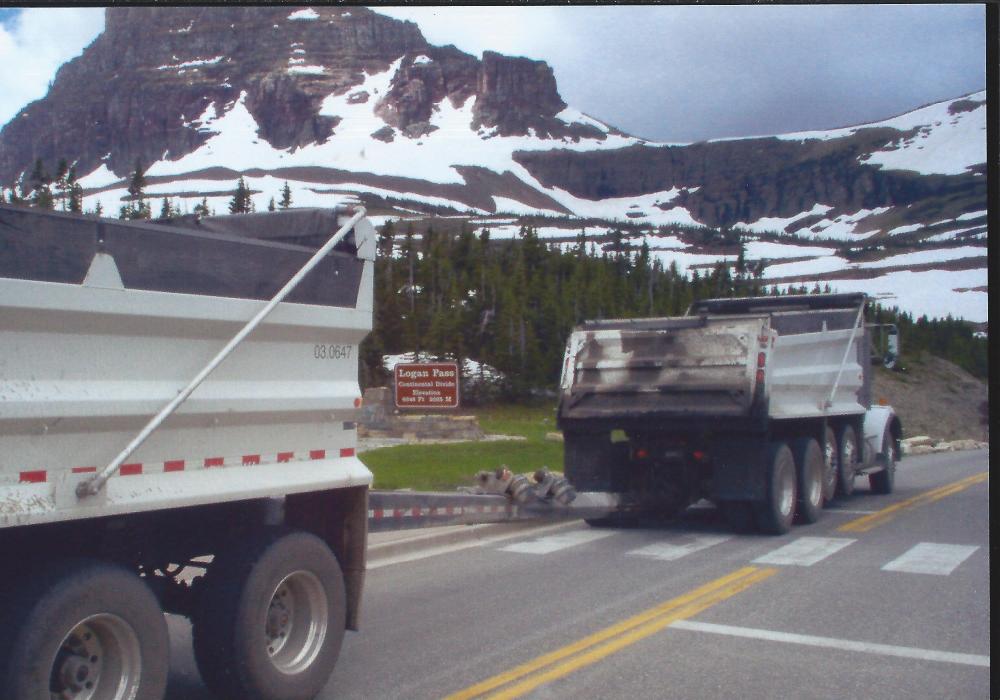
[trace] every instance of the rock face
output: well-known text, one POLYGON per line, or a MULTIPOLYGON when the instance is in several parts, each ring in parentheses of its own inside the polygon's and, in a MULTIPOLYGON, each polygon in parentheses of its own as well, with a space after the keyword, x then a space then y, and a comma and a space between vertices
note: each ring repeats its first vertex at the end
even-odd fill
MULTIPOLYGON (((36 157, 50 164, 63 157, 77 158, 77 173, 88 173, 104 161, 115 174, 127 175, 138 159, 147 165, 164 157, 177 158, 196 149, 207 137, 197 129, 197 119, 211 105, 231 105, 245 92, 245 105, 260 127, 259 134, 276 148, 292 148, 325 140, 336 129, 338 118, 319 114, 325 96, 346 93, 369 75, 387 70, 397 60, 402 61, 387 95, 363 95, 351 99, 377 100, 377 114, 411 139, 426 133, 432 107, 446 97, 457 106, 476 96, 477 126, 503 135, 526 134, 529 128, 548 132, 573 130, 551 117, 564 108, 551 69, 542 62, 487 53, 482 61, 451 47, 430 47, 415 24, 392 19, 361 7, 120 7, 107 8, 105 32, 78 58, 61 67, 47 96, 29 105, 0 132, 0 182, 10 185, 22 172, 30 172, 36 157)), ((382 131, 380 138, 391 139, 395 134, 382 131)))
POLYGON ((700 143, 674 147, 635 146, 615 151, 574 152, 565 150, 546 152, 521 152, 515 158, 546 186, 556 186, 584 199, 633 196, 699 184, 697 191, 683 193, 669 205, 685 207, 695 219, 709 226, 724 227, 765 217, 789 217, 811 209, 815 202, 826 202, 845 212, 889 206, 915 206, 914 220, 944 219, 972 210, 986 200, 986 178, 971 173, 959 175, 924 175, 898 170, 885 170, 856 162, 859 154, 874 151, 899 138, 896 129, 861 129, 854 135, 827 141, 813 140, 801 142, 771 138, 700 143))

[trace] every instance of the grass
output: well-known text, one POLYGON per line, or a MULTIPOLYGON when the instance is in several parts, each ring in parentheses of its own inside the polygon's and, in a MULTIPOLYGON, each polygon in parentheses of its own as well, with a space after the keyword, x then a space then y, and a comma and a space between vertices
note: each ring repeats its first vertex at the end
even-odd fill
POLYGON ((520 436, 521 440, 419 445, 403 445, 378 449, 363 453, 359 457, 375 475, 374 489, 452 490, 461 485, 471 486, 476 472, 506 465, 516 473, 531 472, 544 466, 556 471, 562 471, 563 448, 561 443, 545 440, 546 433, 555 431, 555 405, 551 403, 527 405, 510 405, 462 411, 476 416, 484 433, 520 436))

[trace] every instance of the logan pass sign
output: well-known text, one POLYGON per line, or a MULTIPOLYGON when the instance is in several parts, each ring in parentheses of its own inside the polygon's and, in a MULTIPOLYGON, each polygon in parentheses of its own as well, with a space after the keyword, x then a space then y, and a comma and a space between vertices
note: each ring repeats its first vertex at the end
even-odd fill
POLYGON ((419 363, 405 364, 401 363, 396 365, 394 373, 395 379, 395 404, 397 408, 457 408, 459 404, 459 373, 457 363, 419 363))

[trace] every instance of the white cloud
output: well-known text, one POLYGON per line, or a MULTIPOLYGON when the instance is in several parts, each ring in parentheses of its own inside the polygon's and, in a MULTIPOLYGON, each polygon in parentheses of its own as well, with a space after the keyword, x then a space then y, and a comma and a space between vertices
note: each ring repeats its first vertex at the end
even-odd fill
POLYGON ((59 67, 65 62, 78 55, 104 30, 104 8, 24 8, 0 25, 0 65, 5 66, 0 72, 0 125, 7 123, 26 104, 44 96, 59 67))

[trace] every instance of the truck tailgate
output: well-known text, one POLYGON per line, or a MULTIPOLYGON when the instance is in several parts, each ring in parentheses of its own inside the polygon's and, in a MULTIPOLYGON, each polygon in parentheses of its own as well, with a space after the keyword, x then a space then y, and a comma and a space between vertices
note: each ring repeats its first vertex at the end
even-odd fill
POLYGON ((589 324, 574 332, 569 344, 563 372, 561 419, 584 419, 611 416, 643 417, 668 416, 735 416, 748 414, 753 396, 754 367, 752 357, 767 318, 742 316, 733 318, 669 318, 630 322, 624 321, 589 324))

